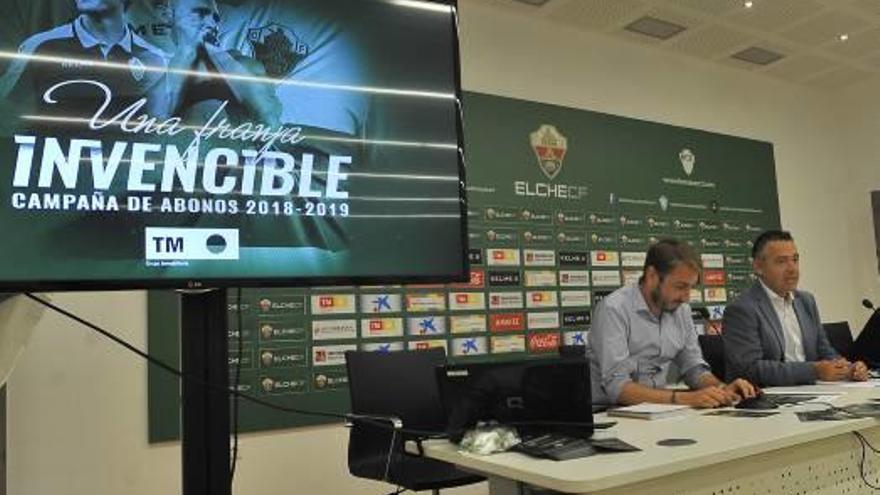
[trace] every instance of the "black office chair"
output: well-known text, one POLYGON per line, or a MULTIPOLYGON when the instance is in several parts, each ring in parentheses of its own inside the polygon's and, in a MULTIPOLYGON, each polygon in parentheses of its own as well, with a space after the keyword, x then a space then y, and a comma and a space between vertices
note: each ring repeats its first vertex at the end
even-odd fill
POLYGON ((822 325, 832 347, 840 354, 844 357, 850 358, 854 341, 852 335, 849 325, 847 321, 841 321, 839 322, 823 323, 822 325))
POLYGON ((713 374, 721 380, 725 380, 725 373, 726 369, 725 365, 724 346, 722 335, 712 335, 706 334, 698 336, 699 344, 704 358, 709 365, 713 374))
MULTIPOLYGON (((440 396, 436 368, 446 362, 444 349, 437 349, 383 353, 363 351, 346 351, 346 359, 352 415, 359 416, 394 417, 401 419, 403 429, 444 433, 446 426, 446 416, 440 396)), ((436 494, 443 488, 450 488, 485 481, 483 477, 461 471, 453 465, 404 452, 404 443, 416 437, 410 433, 394 434, 391 429, 384 428, 372 421, 353 419, 349 437, 348 458, 349 471, 354 476, 387 482, 414 491, 432 490, 436 494)), ((391 426, 391 422, 379 420, 380 424, 391 426)))

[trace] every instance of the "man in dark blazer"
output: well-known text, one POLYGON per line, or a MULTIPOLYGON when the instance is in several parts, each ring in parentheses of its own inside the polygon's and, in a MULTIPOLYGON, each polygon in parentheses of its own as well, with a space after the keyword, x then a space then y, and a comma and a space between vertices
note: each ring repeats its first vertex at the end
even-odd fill
POLYGON ((810 384, 818 381, 868 380, 868 368, 861 362, 851 363, 839 356, 831 346, 823 329, 814 297, 808 292, 797 290, 799 278, 799 254, 790 233, 783 231, 766 231, 755 240, 752 250, 753 268, 759 280, 724 310, 722 333, 724 342, 727 378, 743 378, 761 386, 778 386, 810 384))

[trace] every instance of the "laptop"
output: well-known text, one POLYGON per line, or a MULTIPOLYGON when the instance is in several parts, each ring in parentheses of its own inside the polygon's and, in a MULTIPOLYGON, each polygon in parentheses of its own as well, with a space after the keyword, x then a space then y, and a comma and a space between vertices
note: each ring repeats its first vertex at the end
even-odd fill
POLYGON ((594 429, 591 398, 589 362, 585 359, 550 359, 450 364, 436 368, 441 396, 448 419, 447 431, 452 441, 459 443, 466 430, 474 427, 478 421, 494 420, 502 424, 515 427, 521 435, 531 436, 553 433, 580 438, 590 438, 594 429))

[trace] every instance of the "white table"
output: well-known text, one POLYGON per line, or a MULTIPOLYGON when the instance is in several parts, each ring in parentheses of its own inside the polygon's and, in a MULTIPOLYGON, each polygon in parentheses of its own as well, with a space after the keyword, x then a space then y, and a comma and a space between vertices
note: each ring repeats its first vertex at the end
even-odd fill
MULTIPOLYGON (((522 493, 521 486, 525 484, 566 493, 616 494, 631 493, 662 494, 750 494, 875 493, 863 484, 859 473, 860 445, 852 432, 859 431, 876 447, 880 448, 880 421, 872 418, 834 422, 801 422, 793 411, 819 409, 821 405, 777 408, 780 414, 764 418, 740 418, 704 416, 705 411, 690 411, 685 415, 655 420, 614 418, 618 423, 608 433, 640 448, 641 452, 606 454, 566 461, 538 460, 515 452, 482 456, 460 453, 454 444, 440 440, 424 442, 425 455, 488 476, 491 495, 522 493), (697 441, 693 445, 674 447, 658 447, 657 441, 671 438, 689 438, 697 441)), ((880 398, 880 388, 855 388, 836 385, 818 385, 773 391, 830 392, 842 393, 832 402, 838 406, 880 398)), ((880 485, 875 467, 880 464, 868 450, 867 470, 869 482, 880 485)), ((596 421, 608 420, 604 415, 596 415, 596 421)))

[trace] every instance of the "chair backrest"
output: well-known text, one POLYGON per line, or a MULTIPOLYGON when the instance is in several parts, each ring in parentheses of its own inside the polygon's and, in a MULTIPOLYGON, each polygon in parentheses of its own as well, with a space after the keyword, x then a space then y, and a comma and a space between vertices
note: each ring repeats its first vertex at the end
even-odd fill
MULTIPOLYGON (((435 370, 446 362, 445 351, 441 348, 424 350, 388 352, 354 351, 345 352, 352 414, 393 416, 402 420, 404 428, 409 429, 443 432, 446 425, 446 417, 440 397, 435 370)), ((374 461, 378 458, 385 459, 390 449, 402 455, 405 435, 398 435, 392 447, 392 431, 358 423, 356 420, 349 436, 348 458, 350 471, 356 476, 374 479, 385 479, 384 463, 374 461)), ((390 472, 392 479, 401 473, 390 472)))
POLYGON ((853 337, 847 320, 838 322, 823 323, 822 325, 825 332, 831 345, 838 353, 847 358, 852 357, 853 337))
POLYGON ((724 344, 723 339, 721 335, 712 335, 706 334, 698 336, 699 344, 704 358, 709 365, 713 374, 721 380, 725 380, 726 366, 725 367, 724 344))

